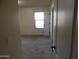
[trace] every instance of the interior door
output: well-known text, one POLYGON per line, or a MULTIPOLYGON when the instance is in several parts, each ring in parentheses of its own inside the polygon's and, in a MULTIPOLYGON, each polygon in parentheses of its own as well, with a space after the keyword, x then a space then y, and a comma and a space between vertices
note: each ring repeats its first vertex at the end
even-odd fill
POLYGON ((50 25, 50 35, 51 43, 51 47, 53 52, 56 53, 56 45, 57 43, 56 42, 57 38, 56 40, 57 36, 57 14, 58 16, 57 7, 57 0, 53 1, 52 0, 51 12, 50 25))
POLYGON ((54 12, 54 8, 52 8, 50 14, 51 14, 50 19, 50 35, 51 43, 53 43, 53 22, 54 12))

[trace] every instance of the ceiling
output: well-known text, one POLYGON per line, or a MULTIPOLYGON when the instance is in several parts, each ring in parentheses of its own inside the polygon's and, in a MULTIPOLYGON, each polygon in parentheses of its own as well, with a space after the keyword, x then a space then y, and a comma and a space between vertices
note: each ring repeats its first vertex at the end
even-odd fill
POLYGON ((19 7, 49 7, 49 3, 50 5, 49 1, 51 0, 18 0, 19 7))

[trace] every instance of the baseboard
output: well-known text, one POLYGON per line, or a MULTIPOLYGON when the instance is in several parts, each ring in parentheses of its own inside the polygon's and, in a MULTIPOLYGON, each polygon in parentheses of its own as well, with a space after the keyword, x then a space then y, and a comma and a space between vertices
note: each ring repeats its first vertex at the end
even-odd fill
POLYGON ((42 36, 50 38, 49 37, 48 35, 21 35, 21 37, 42 37, 42 36))

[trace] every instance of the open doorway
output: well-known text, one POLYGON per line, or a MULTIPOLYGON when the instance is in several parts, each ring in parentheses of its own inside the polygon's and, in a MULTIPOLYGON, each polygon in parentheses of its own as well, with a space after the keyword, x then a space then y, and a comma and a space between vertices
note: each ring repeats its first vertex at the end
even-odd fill
POLYGON ((50 35, 49 35, 50 30, 49 27, 50 29, 49 25, 50 27, 49 21, 50 23, 50 17, 48 16, 50 16, 49 12, 50 14, 49 10, 50 12, 49 5, 49 1, 47 0, 39 0, 41 1, 37 0, 19 0, 19 19, 20 29, 21 41, 22 51, 22 55, 23 59, 52 59, 53 57, 52 58, 52 53, 50 41, 50 35))

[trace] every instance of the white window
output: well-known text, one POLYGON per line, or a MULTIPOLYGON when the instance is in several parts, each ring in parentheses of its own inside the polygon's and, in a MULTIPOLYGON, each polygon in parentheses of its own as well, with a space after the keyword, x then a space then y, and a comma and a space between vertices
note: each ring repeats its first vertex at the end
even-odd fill
POLYGON ((44 28, 44 12, 36 12, 34 13, 35 23, 35 28, 44 28))

